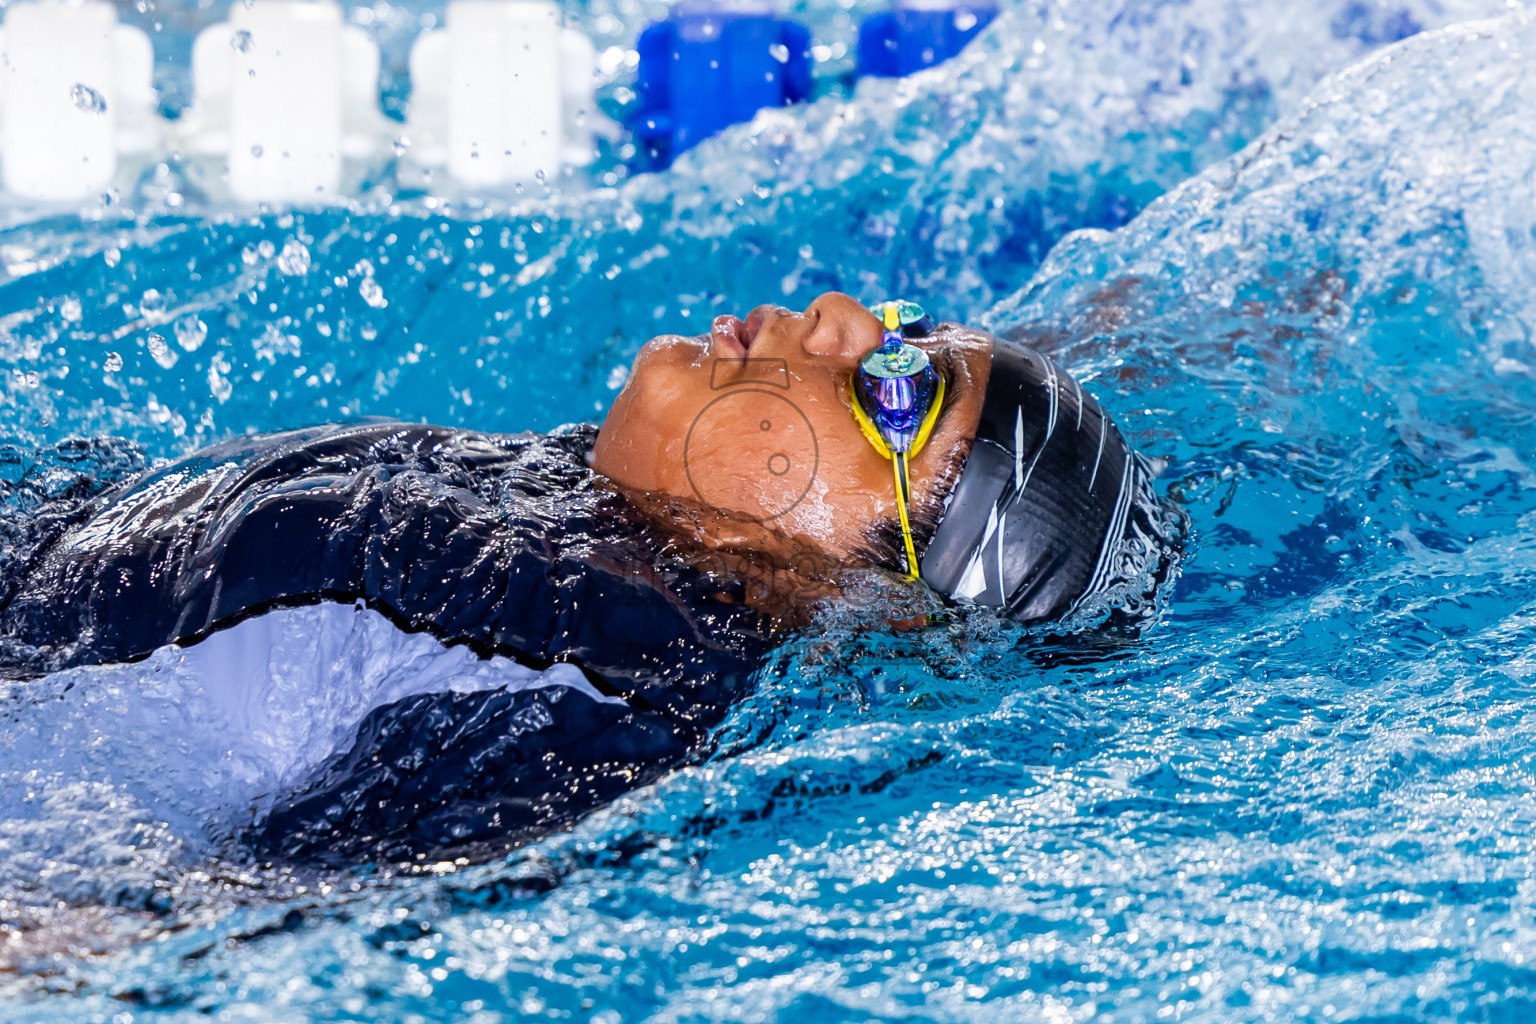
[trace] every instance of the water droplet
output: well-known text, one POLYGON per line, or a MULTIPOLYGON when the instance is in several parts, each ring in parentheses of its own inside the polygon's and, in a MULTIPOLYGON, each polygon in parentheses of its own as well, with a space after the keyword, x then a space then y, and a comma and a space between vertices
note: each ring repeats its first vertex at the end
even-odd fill
POLYGON ((75 107, 84 112, 95 114, 103 114, 107 109, 107 102, 100 92, 82 83, 75 83, 70 90, 70 97, 75 107))
POLYGON ((230 45, 235 51, 243 53, 249 53, 252 48, 252 37, 250 32, 246 30, 239 30, 234 32, 230 40, 230 45))
POLYGON ((162 368, 169 369, 174 366, 178 359, 178 355, 166 342, 165 338, 161 334, 151 333, 146 340, 147 347, 151 355, 162 368))
POLYGON ((398 136, 393 139, 392 144, 396 157, 403 156, 410 146, 411 142, 409 138, 405 136, 398 136))
POLYGON ((285 275, 301 275, 307 272, 311 264, 311 257, 307 247, 296 239, 288 239, 277 259, 277 265, 280 272, 285 275))
POLYGON ((207 337, 207 325, 194 316, 177 321, 174 331, 177 342, 187 352, 195 351, 207 337))
POLYGON ((261 336, 253 341, 253 347, 258 358, 274 363, 279 355, 296 356, 301 355, 301 340, 298 336, 283 333, 275 323, 269 323, 261 336))
POLYGON ((789 60, 790 54, 788 47, 782 44, 774 44, 769 47, 770 54, 778 63, 785 63, 789 60))
POLYGON ((69 296, 62 300, 59 311, 62 318, 67 322, 76 323, 81 321, 83 313, 82 306, 77 297, 69 296))
POLYGON ((144 317, 150 319, 157 319, 165 313, 165 303, 164 296, 156 289, 151 288, 146 290, 141 296, 139 303, 140 314, 144 317))
POLYGON ((359 284, 359 294, 370 307, 377 309, 384 308, 389 304, 384 296, 382 287, 370 276, 362 279, 359 284))
POLYGON ((251 145, 251 152, 254 158, 258 158, 262 157, 264 150, 260 144, 251 145))
POLYGON ((208 373, 208 381, 211 395, 222 404, 232 396, 232 384, 225 375, 230 371, 231 365, 222 353, 216 353, 211 361, 208 373))
POLYGON ((124 364, 121 355, 116 352, 110 352, 106 358, 103 365, 106 372, 110 373, 114 373, 122 369, 124 364))

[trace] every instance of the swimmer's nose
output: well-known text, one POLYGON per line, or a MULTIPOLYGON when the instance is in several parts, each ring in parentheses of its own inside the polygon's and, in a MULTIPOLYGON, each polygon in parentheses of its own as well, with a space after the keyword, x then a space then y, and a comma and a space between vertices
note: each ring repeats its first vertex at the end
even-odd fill
POLYGON ((804 350, 811 355, 834 359, 852 366, 865 354, 879 345, 882 338, 882 330, 878 319, 854 299, 842 293, 831 292, 820 296, 807 307, 805 314, 812 326, 802 343, 804 350))

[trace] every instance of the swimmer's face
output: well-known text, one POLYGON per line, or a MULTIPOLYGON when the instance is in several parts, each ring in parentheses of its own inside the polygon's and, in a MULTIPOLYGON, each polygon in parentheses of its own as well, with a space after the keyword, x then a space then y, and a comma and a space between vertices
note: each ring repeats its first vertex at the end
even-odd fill
MULTIPOLYGON (((592 466, 642 503, 662 501, 698 509, 703 541, 709 545, 760 547, 781 555, 808 548, 838 559, 850 559, 866 544, 872 525, 897 514, 891 466, 865 439, 851 413, 848 381, 860 358, 881 344, 882 328, 876 317, 850 296, 828 292, 800 312, 769 306, 756 307, 744 320, 726 314, 716 318, 709 333, 700 337, 660 336, 644 345, 598 436, 592 466)), ((927 445, 911 464, 914 506, 921 506, 975 434, 993 345, 989 336, 946 325, 929 338, 919 340, 949 384, 945 404, 927 445)))

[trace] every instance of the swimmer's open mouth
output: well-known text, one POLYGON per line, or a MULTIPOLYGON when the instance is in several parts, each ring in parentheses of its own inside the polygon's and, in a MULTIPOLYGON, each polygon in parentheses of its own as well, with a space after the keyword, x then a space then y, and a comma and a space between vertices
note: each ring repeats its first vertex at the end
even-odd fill
POLYGON ((740 357, 746 356, 761 327, 761 318, 754 324, 750 316, 746 322, 734 315, 727 314, 716 317, 712 322, 711 329, 712 338, 723 343, 728 353, 740 357))

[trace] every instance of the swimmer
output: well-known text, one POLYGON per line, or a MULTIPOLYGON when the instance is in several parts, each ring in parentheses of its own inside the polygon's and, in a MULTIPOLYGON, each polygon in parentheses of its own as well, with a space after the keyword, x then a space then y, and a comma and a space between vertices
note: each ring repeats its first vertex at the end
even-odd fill
POLYGON ((604 424, 507 436, 399 422, 366 422, 234 438, 86 498, 60 500, 32 519, 27 555, 0 585, 0 672, 21 677, 77 665, 140 659, 166 644, 186 645, 270 609, 321 602, 364 603, 406 629, 541 668, 564 661, 581 670, 548 673, 549 684, 519 690, 415 695, 372 710, 348 747, 335 753, 246 836, 260 857, 323 864, 487 855, 552 830, 688 761, 748 686, 762 654, 817 601, 836 600, 846 571, 885 572, 935 603, 986 607, 1026 623, 1146 600, 1179 557, 1163 539, 1177 514, 1155 496, 1149 471, 1096 401, 1048 359, 1024 345, 932 319, 914 302, 862 303, 831 292, 799 312, 761 306, 744 319, 722 315, 704 337, 661 336, 644 345, 604 424))

